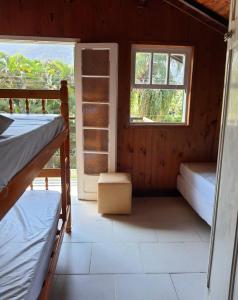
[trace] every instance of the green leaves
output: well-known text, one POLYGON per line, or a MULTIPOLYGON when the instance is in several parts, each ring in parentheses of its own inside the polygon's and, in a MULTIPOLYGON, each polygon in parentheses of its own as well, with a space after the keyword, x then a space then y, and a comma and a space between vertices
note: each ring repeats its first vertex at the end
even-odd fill
POLYGON ((175 123, 182 122, 183 108, 183 103, 185 96, 184 90, 175 90, 153 89, 131 89, 131 99, 130 114, 132 121, 137 122, 143 122, 143 117, 148 121, 148 119, 153 122, 157 122, 164 123, 170 122, 175 123))
MULTIPOLYGON (((8 55, 6 53, 0 52, 0 88, 21 89, 59 89, 61 80, 67 80, 68 82, 70 116, 75 116, 75 105, 74 82, 74 70, 72 65, 69 65, 57 60, 53 60, 43 61, 34 59, 30 59, 20 54, 8 55)), ((75 151, 76 147, 75 124, 71 122, 71 167, 76 169, 75 151)), ((60 114, 60 101, 46 101, 46 111, 49 113, 53 113, 60 114)), ((42 107, 41 100, 30 100, 30 113, 42 113, 42 107)), ((14 98, 14 112, 25 112, 25 103, 14 98)), ((8 99, 1 99, 0 104, 0 112, 9 112, 8 99)), ((48 165, 49 166, 59 165, 59 156, 55 155, 48 165)))
POLYGON ((67 80, 69 85, 73 86, 74 82, 73 66, 65 64, 59 61, 43 61, 32 59, 27 58, 21 54, 17 54, 10 56, 0 51, 0 88, 15 88, 38 89, 58 89, 60 86, 60 80, 67 80))

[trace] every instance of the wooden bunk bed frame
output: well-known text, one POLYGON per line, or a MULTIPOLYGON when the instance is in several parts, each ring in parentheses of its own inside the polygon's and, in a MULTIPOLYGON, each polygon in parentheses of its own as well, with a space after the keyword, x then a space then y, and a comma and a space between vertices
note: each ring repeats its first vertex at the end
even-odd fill
POLYGON ((46 189, 48 189, 48 178, 53 177, 61 177, 61 212, 54 246, 49 264, 48 272, 42 287, 41 293, 39 299, 44 300, 48 299, 49 290, 53 277, 65 231, 70 232, 71 230, 71 209, 70 186, 70 172, 69 121, 68 94, 67 81, 61 81, 61 88, 58 90, 28 90, 6 89, 0 89, 0 99, 9 99, 9 112, 14 113, 14 99, 25 101, 25 105, 26 113, 30 113, 30 100, 41 100, 42 113, 46 113, 45 105, 47 100, 60 100, 60 110, 65 122, 65 126, 62 132, 60 133, 47 145, 20 171, 10 180, 7 186, 0 191, 0 221, 25 191, 28 186, 32 186, 33 179, 37 177, 42 177, 46 178, 46 189), (54 169, 48 169, 44 167, 58 148, 60 148, 60 168, 54 169))

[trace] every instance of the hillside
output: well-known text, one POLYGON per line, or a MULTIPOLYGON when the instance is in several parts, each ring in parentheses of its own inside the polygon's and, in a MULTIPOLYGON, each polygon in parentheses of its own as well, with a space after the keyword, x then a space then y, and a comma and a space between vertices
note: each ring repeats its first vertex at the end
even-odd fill
POLYGON ((0 43, 0 52, 4 52, 10 55, 13 55, 18 53, 23 55, 31 59, 38 59, 43 61, 52 60, 59 60, 67 64, 73 64, 73 56, 74 50, 73 46, 69 45, 49 44, 44 44, 36 43, 38 44, 16 43, 0 43))

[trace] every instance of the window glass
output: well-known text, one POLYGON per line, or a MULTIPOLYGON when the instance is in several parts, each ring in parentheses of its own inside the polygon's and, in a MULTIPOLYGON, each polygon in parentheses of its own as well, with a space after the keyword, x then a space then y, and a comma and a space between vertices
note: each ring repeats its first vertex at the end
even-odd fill
POLYGON ((132 60, 130 103, 130 122, 136 124, 176 124, 189 125, 189 106, 190 85, 192 66, 192 55, 193 51, 192 47, 187 46, 153 45, 132 45, 132 60))
POLYGON ((152 84, 166 84, 167 82, 167 77, 168 59, 168 54, 160 53, 154 53, 153 56, 153 67, 152 80, 152 84))
POLYGON ((169 79, 169 84, 172 85, 182 85, 184 84, 184 80, 185 62, 185 55, 175 54, 171 54, 170 56, 170 60, 169 79))
POLYGON ((146 53, 138 52, 136 53, 135 66, 135 83, 138 84, 148 84, 150 83, 150 79, 151 61, 151 53, 146 53))
POLYGON ((185 98, 185 91, 177 89, 170 90, 166 89, 131 89, 131 104, 130 106, 131 122, 136 123, 144 122, 149 123, 157 122, 160 123, 179 123, 183 122, 183 110, 185 98))

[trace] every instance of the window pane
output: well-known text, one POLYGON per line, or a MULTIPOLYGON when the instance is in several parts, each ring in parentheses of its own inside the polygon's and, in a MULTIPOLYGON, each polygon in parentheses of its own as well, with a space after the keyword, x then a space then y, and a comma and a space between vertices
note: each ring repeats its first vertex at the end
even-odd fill
POLYGON ((177 54, 171 54, 170 59, 170 63, 169 80, 169 84, 172 85, 182 85, 184 84, 184 80, 185 62, 185 55, 177 54))
POLYGON ((160 53, 154 53, 153 56, 153 69, 152 80, 152 84, 167 84, 167 77, 168 59, 168 54, 160 53))
POLYGON ((164 89, 131 89, 130 115, 130 119, 132 123, 154 122, 161 123, 180 123, 185 122, 185 115, 184 111, 185 107, 184 103, 185 99, 185 90, 181 89, 172 90, 164 89))
POLYGON ((150 84, 150 78, 151 60, 151 53, 146 53, 138 52, 136 53, 135 70, 135 84, 150 84))

